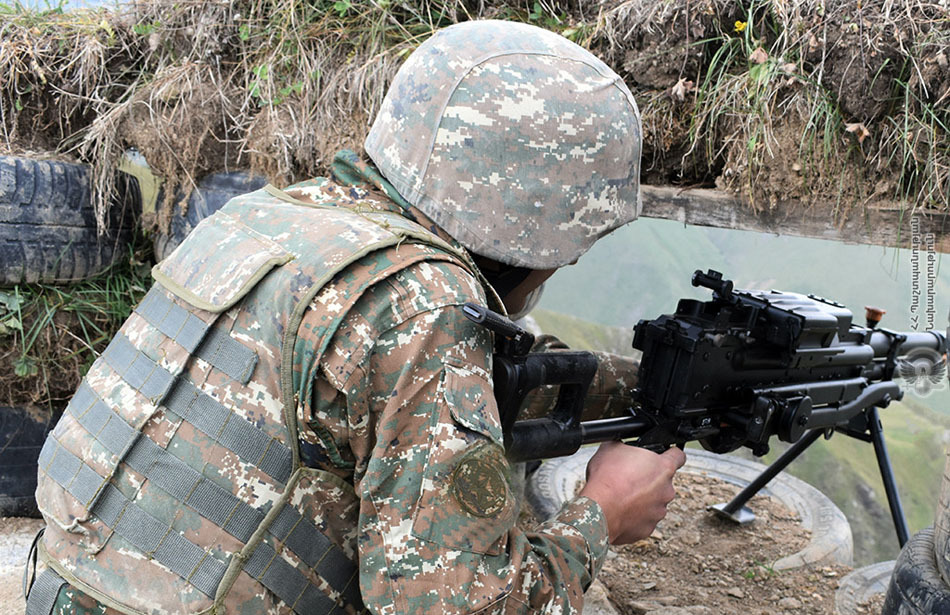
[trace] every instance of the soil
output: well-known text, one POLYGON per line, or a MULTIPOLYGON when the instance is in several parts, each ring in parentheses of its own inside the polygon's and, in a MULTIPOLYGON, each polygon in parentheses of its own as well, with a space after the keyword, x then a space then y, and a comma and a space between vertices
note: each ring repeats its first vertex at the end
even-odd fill
POLYGON ((44 524, 43 520, 37 519, 0 517, 0 615, 21 615, 25 608, 25 603, 22 597, 22 579, 23 569, 31 542, 36 533, 44 524))
POLYGON ((733 485, 697 474, 679 473, 675 480, 678 496, 669 507, 667 516, 649 539, 614 549, 599 578, 608 590, 610 600, 623 615, 793 615, 833 615, 834 596, 839 580, 851 570, 842 566, 821 566, 779 571, 771 567, 775 561, 802 548, 809 540, 808 532, 800 526, 800 520, 779 502, 766 496, 757 496, 748 503, 757 519, 747 526, 737 526, 706 511, 707 506, 729 500, 739 489, 733 485))

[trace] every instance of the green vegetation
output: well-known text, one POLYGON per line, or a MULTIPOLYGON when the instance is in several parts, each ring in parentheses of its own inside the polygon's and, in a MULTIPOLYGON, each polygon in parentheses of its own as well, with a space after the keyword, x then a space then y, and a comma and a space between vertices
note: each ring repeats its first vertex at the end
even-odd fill
POLYGON ((630 0, 590 3, 352 0, 270 0, 266 2, 196 3, 136 2, 109 9, 64 10, 64 4, 51 3, 46 10, 25 9, 19 2, 0 2, 0 132, 5 147, 56 151, 83 159, 95 166, 100 204, 104 210, 117 159, 127 147, 136 147, 171 188, 190 185, 206 172, 251 167, 283 183, 324 172, 332 154, 342 146, 357 149, 393 75, 405 57, 437 29, 464 20, 493 18, 525 21, 556 31, 600 55, 623 77, 641 105, 645 139, 643 172, 647 182, 718 186, 739 192, 756 211, 771 212, 792 202, 821 203, 836 220, 853 209, 884 203, 906 207, 947 209, 950 185, 950 71, 946 54, 950 36, 948 9, 913 1, 849 0, 831 5, 815 0, 776 4, 762 0, 713 0, 709 2, 630 0))
POLYGON ((536 309, 530 313, 542 331, 547 332, 557 332, 557 337, 573 349, 582 350, 598 350, 618 354, 629 355, 634 352, 632 348, 632 330, 619 327, 608 327, 589 322, 573 316, 542 309, 536 309))
POLYGON ((825 3, 814 0, 798 0, 788 3, 716 0, 701 7, 684 2, 622 2, 604 12, 606 39, 624 44, 603 47, 614 64, 618 64, 642 106, 646 139, 644 168, 650 183, 710 181, 741 194, 757 212, 774 212, 794 203, 821 204, 836 221, 844 218, 852 208, 890 201, 917 207, 946 208, 950 198, 950 177, 947 164, 950 111, 945 103, 950 91, 950 73, 945 50, 950 39, 948 12, 915 2, 851 2, 825 3))
MULTIPOLYGON (((856 314, 856 321, 863 324, 863 306, 873 304, 888 311, 881 325, 901 331, 911 329, 912 275, 911 251, 751 232, 688 226, 673 221, 641 219, 600 240, 577 264, 560 270, 548 283, 539 307, 577 316, 612 327, 632 328, 640 318, 651 318, 674 310, 679 297, 708 298, 710 292, 690 286, 690 277, 695 269, 716 269, 735 281, 737 288, 778 289, 828 297, 844 304, 856 314)), ((933 288, 935 304, 935 329, 945 328, 950 307, 950 269, 940 266, 939 254, 933 288)), ((925 253, 921 253, 920 276, 925 276, 925 253)))
POLYGON ((103 274, 70 286, 55 286, 42 284, 22 285, 0 291, 0 405, 36 405, 53 410, 61 408, 72 394, 84 374, 150 286, 149 265, 139 260, 144 255, 130 253, 130 257, 103 274))

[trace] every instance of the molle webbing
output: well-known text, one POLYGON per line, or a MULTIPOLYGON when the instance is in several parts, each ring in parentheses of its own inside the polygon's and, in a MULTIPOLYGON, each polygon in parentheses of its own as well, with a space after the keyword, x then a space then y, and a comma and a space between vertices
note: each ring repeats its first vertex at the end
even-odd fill
MULTIPOLYGON (((227 565, 185 538, 174 529, 156 519, 111 485, 106 484, 95 515, 106 525, 131 544, 190 583, 212 599, 227 569, 227 565)), ((349 604, 361 610, 357 570, 354 564, 309 521, 302 518, 296 510, 285 506, 268 532, 273 539, 286 541, 288 548, 309 565, 349 604)), ((245 571, 261 583, 300 614, 327 613, 336 603, 315 586, 298 570, 277 555, 270 545, 261 542, 244 567, 245 571)), ((102 477, 80 459, 65 449, 54 438, 48 438, 40 455, 39 466, 77 500, 84 501, 101 481, 102 477)), ((210 494, 204 501, 213 502, 222 492, 210 494)))
MULTIPOLYGON (((66 411, 107 450, 156 487, 246 544, 265 518, 265 511, 253 508, 150 439, 125 420, 86 382, 82 382, 66 411)), ((161 522, 108 482, 110 477, 103 476, 50 436, 41 454, 39 468, 115 533, 213 599, 229 566, 204 549, 188 540, 169 524, 161 522)), ((113 339, 101 358, 132 388, 146 396, 154 405, 163 405, 168 415, 183 419, 221 445, 285 485, 293 472, 291 449, 201 391, 181 374, 172 374, 120 334, 113 339)), ((233 379, 247 383, 256 365, 257 355, 222 331, 216 330, 167 298, 161 287, 156 285, 136 311, 151 325, 233 379)), ((317 573, 350 605, 362 610, 358 584, 358 568, 309 520, 302 518, 297 510, 285 504, 265 535, 282 543, 317 573)), ((270 545, 263 541, 255 548, 243 569, 300 614, 327 613, 338 605, 296 568, 278 556, 270 545)))
POLYGON ((256 465, 263 471, 279 482, 286 483, 292 471, 292 452, 285 446, 242 417, 237 415, 181 376, 177 378, 135 347, 124 335, 118 333, 102 355, 108 365, 123 377, 129 385, 148 396, 129 376, 139 380, 147 373, 146 385, 155 382, 165 384, 164 393, 156 403, 163 403, 168 412, 188 422, 222 446, 237 454, 243 461, 256 465))
POLYGON ((175 381, 175 376, 160 366, 144 354, 138 351, 124 335, 118 333, 103 352, 103 359, 132 389, 140 393, 156 406, 160 404, 175 381))
POLYGON ((186 380, 180 379, 178 384, 168 397, 165 406, 167 411, 187 421, 222 446, 235 453, 245 462, 256 465, 259 469, 281 483, 286 483, 292 472, 292 454, 291 450, 244 418, 237 415, 186 380))
POLYGON ((160 284, 156 284, 146 295, 134 311, 162 333, 182 346, 192 355, 211 326, 202 320, 192 313, 171 301, 167 296, 164 289, 160 284))
MULTIPOLYGON (((130 468, 143 476, 156 486, 185 504, 235 537, 246 543, 264 518, 264 514, 241 501, 229 491, 222 488, 161 447, 145 435, 137 439, 125 459, 130 468)), ((100 399, 87 383, 83 381, 66 410, 109 451, 117 455, 122 450, 107 435, 96 431, 95 426, 105 421, 126 423, 100 399)))
POLYGON ((169 299, 160 285, 155 285, 135 310, 141 317, 165 335, 185 348, 188 352, 207 362, 242 384, 247 384, 257 363, 257 356, 254 351, 232 338, 224 330, 212 330, 205 340, 210 325, 169 299))
MULTIPOLYGON (((131 468, 157 486, 242 542, 247 543, 264 518, 264 513, 248 505, 143 435, 133 445, 125 460, 131 468)), ((356 573, 356 568, 339 548, 332 544, 312 522, 303 518, 296 509, 284 506, 268 531, 277 541, 286 541, 287 547, 339 592, 346 593, 347 585, 356 573)), ((98 425, 115 422, 130 426, 101 400, 87 383, 83 381, 66 410, 109 451, 118 454, 121 441, 111 441, 94 428, 98 425)), ((62 486, 76 496, 91 493, 91 485, 104 480, 85 464, 79 471, 86 477, 70 487, 68 477, 73 461, 56 470, 62 486)), ((263 556, 256 551, 245 568, 259 565, 263 556)), ((352 603, 360 598, 357 592, 355 598, 347 597, 352 603)), ((271 548, 262 544, 258 551, 265 547, 264 554, 271 548)))
MULTIPOLYGON (((158 520, 141 508, 110 483, 102 489, 94 513, 101 522, 138 549, 168 568, 209 597, 213 597, 227 566, 187 539, 168 525, 158 520)), ((48 438, 40 454, 39 465, 57 483, 80 502, 87 501, 93 490, 102 484, 103 478, 84 462, 61 446, 54 438, 48 438)))
POLYGON ((59 593, 63 586, 67 585, 66 581, 51 569, 47 568, 38 577, 29 592, 26 606, 25 615, 50 615, 54 606, 59 593))
MULTIPOLYGON (((292 534, 286 536, 288 547, 304 560, 334 589, 340 593, 343 601, 358 610, 363 610, 359 589, 358 570, 339 548, 333 545, 310 524, 317 536, 306 538, 312 533, 305 527, 309 524, 294 509, 285 507, 280 514, 287 512, 289 517, 297 519, 296 527, 304 526, 299 532, 295 527, 292 534), (314 539, 323 539, 318 542, 310 542, 314 539)), ((327 614, 336 605, 334 601, 315 587, 296 569, 279 556, 269 544, 261 543, 244 566, 244 571, 263 584, 297 612, 303 614, 327 614)))

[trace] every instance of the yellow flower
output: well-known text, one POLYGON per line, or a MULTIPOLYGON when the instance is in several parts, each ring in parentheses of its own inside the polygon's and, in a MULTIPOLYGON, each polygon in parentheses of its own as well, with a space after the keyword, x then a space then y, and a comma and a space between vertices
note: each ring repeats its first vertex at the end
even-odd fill
POLYGON ((740 33, 744 31, 744 29, 748 26, 747 22, 740 21, 736 20, 734 26, 734 30, 736 33, 740 33))

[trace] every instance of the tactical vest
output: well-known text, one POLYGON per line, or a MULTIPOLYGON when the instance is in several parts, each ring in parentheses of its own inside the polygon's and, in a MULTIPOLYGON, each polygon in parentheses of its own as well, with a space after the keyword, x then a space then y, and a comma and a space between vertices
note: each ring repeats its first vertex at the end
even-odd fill
POLYGON ((39 554, 62 579, 40 577, 30 603, 49 602, 64 580, 102 603, 126 613, 280 613, 319 614, 361 609, 354 539, 359 503, 351 485, 333 474, 302 465, 297 422, 309 406, 311 385, 323 354, 348 311, 367 288, 407 266, 426 259, 465 263, 464 254, 400 215, 302 203, 271 186, 236 199, 200 224, 172 255, 153 269, 154 285, 88 373, 41 451, 37 501, 47 523, 39 554), (310 328, 307 336, 298 335, 302 321, 310 328))

